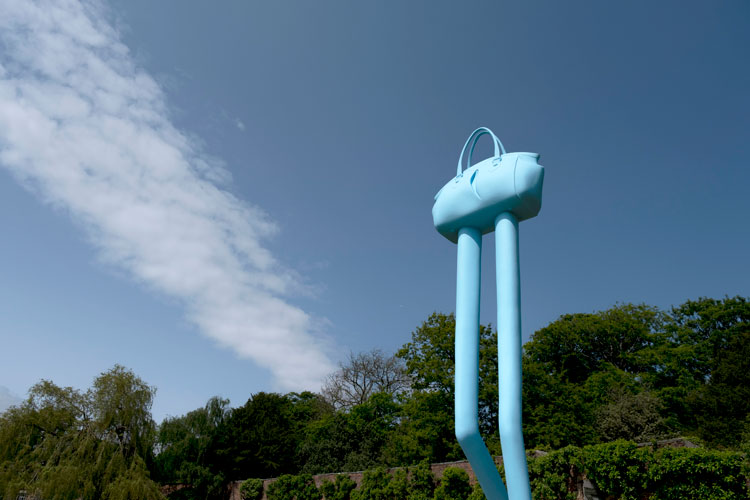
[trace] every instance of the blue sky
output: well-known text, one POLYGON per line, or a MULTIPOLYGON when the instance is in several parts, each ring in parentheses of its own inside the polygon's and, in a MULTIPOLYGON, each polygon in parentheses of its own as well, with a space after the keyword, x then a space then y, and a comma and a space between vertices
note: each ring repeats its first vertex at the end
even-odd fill
MULTIPOLYGON (((665 308, 699 296, 749 295, 750 79, 750 7, 747 2, 409 2, 83 1, 10 0, 0 7, 0 388, 0 403, 20 397, 41 377, 83 389, 99 373, 120 362, 157 387, 154 417, 183 414, 219 394, 239 406, 255 391, 314 389, 350 350, 396 350, 431 312, 454 310, 455 246, 437 234, 430 219, 433 195, 452 175, 464 139, 478 125, 491 127, 510 151, 537 151, 546 170, 543 207, 538 217, 520 225, 524 338, 564 313, 597 311, 618 302, 643 302, 665 308)), ((482 321, 495 323, 493 244, 485 237, 482 321)))

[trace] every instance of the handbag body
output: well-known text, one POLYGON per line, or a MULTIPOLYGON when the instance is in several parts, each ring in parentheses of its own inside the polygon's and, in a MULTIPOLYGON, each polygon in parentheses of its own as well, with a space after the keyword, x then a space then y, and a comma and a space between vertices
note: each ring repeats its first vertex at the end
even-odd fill
POLYGON ((506 153, 502 144, 492 131, 485 127, 480 127, 469 136, 461 152, 457 169, 457 175, 446 184, 435 196, 435 203, 432 210, 433 220, 438 232, 453 242, 457 242, 459 229, 467 227, 476 228, 484 234, 494 231, 496 218, 502 213, 510 212, 520 221, 535 217, 540 212, 544 169, 538 162, 539 155, 535 153, 523 152, 506 153), (463 170, 463 156, 472 141, 467 160, 467 165, 471 164, 472 154, 479 138, 487 134, 493 139, 495 152, 493 156, 485 159, 463 170))

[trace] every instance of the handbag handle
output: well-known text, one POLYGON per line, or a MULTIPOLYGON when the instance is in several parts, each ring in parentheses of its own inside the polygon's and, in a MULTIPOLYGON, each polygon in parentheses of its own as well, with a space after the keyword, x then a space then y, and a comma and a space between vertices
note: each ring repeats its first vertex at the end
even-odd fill
POLYGON ((486 134, 491 136, 493 140, 494 150, 494 157, 500 156, 500 150, 504 154, 506 154, 505 148, 501 142, 489 128, 485 127, 480 127, 473 131, 467 140, 461 152, 457 167, 457 176, 460 176, 462 172, 463 157, 470 142, 473 140, 467 159, 467 168, 471 167, 471 159, 476 145, 480 137, 486 134))

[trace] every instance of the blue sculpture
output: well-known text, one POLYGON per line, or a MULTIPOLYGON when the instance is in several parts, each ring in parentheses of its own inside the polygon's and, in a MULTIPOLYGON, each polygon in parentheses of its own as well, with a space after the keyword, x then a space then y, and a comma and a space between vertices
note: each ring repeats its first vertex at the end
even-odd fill
POLYGON ((518 247, 518 222, 536 216, 540 210, 544 169, 538 162, 539 155, 534 153, 506 153, 502 143, 489 128, 480 127, 469 136, 459 158, 456 177, 450 181, 437 193, 432 212, 435 226, 439 233, 458 245, 455 356, 455 434, 473 469, 486 497, 491 500, 530 500, 531 496, 522 430, 520 283, 518 247), (499 385, 499 428, 508 492, 480 435, 478 423, 479 319, 482 234, 496 232, 496 249, 499 385), (471 160, 477 141, 484 135, 489 135, 494 143, 494 156, 471 166, 471 160), (467 168, 463 170, 463 159, 468 147, 467 168))

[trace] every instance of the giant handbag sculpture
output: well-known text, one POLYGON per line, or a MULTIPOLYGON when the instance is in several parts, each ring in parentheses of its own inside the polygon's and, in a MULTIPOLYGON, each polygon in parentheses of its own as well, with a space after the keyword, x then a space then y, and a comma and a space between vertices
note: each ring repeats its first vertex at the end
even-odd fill
POLYGON ((481 126, 470 135, 461 152, 456 176, 437 193, 432 211, 435 227, 440 233, 458 246, 455 354, 455 434, 470 463, 486 497, 491 500, 530 500, 531 496, 522 430, 520 283, 518 247, 518 222, 536 216, 540 210, 544 169, 538 162, 539 155, 534 153, 506 153, 501 142, 490 129, 481 126), (499 388, 499 429, 507 486, 507 491, 480 434, 478 423, 479 315, 482 235, 495 230, 496 250, 499 388), (471 166, 471 161, 477 141, 484 135, 489 135, 494 142, 494 156, 471 166), (468 147, 467 168, 463 170, 463 159, 468 147))

